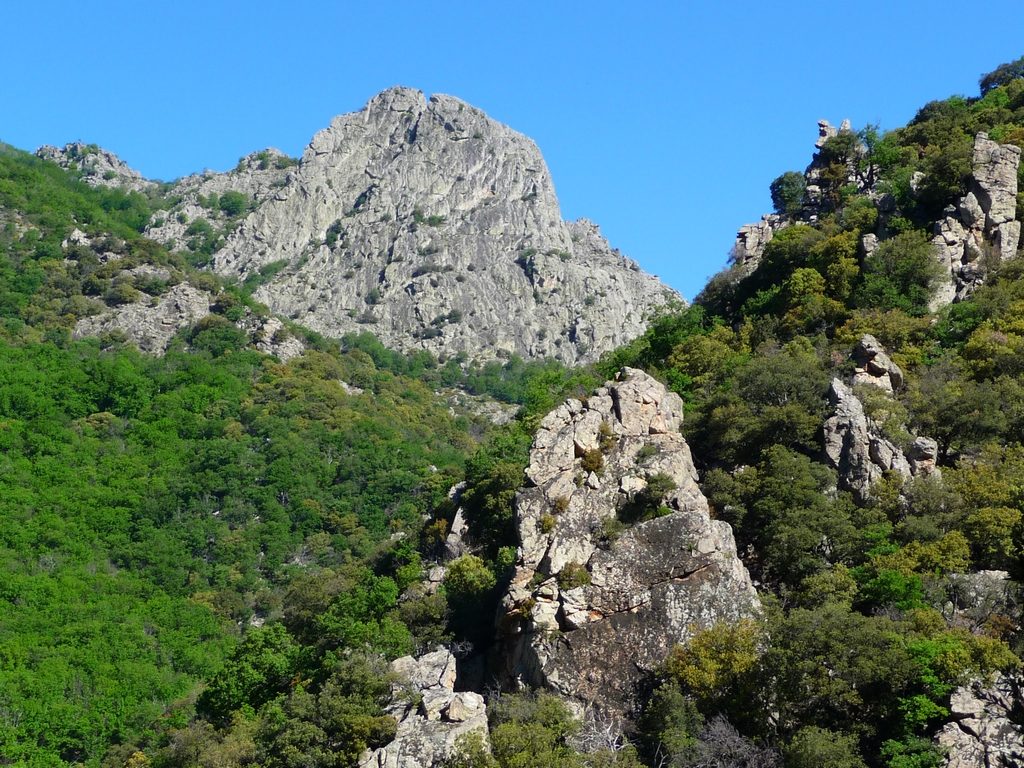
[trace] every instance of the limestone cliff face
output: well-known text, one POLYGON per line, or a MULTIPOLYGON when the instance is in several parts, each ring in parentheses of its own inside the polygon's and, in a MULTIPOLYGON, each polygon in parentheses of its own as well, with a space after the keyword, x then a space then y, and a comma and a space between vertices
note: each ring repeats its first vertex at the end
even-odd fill
POLYGON ((620 713, 629 710, 640 678, 660 665, 674 644, 685 642, 696 629, 757 613, 759 602, 747 571, 738 558, 730 525, 710 519, 687 444, 680 433, 682 400, 641 371, 625 368, 616 380, 608 383, 584 401, 570 399, 544 419, 536 436, 527 473, 528 482, 515 501, 521 553, 516 575, 505 600, 499 625, 505 680, 548 687, 582 705, 620 713))
POLYGON ((271 194, 243 219, 214 258, 216 272, 246 278, 271 265, 279 271, 255 294, 273 310, 328 335, 370 329, 388 346, 489 358, 512 352, 528 357, 556 357, 569 364, 590 359, 641 334, 652 311, 679 296, 609 247, 593 224, 563 222, 548 169, 533 142, 456 98, 436 95, 427 100, 420 91, 396 87, 375 96, 361 112, 340 116, 313 138, 299 165, 277 179, 271 194))

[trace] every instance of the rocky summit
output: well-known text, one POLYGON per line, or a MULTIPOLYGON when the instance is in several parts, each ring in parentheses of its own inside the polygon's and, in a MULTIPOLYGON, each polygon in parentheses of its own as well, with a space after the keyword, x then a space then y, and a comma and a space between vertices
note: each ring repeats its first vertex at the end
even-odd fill
MULTIPOLYGON (((486 358, 514 354, 530 358, 554 357, 568 363, 590 360, 642 333, 652 312, 679 296, 609 246, 592 222, 563 222, 548 169, 535 143, 456 98, 394 87, 373 98, 361 112, 340 116, 314 137, 298 166, 277 174, 272 194, 257 203, 212 259, 215 271, 244 279, 270 275, 255 294, 274 311, 330 336, 367 329, 388 346, 486 358)), ((243 167, 227 183, 234 188, 246 188, 249 174, 243 167)))

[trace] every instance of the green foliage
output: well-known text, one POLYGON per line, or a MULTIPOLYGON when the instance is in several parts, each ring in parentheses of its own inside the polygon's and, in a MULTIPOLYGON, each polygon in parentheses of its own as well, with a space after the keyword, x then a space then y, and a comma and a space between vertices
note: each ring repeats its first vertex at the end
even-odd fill
POLYGON ((487 568, 483 560, 475 555, 469 554, 453 560, 448 566, 444 582, 445 589, 454 599, 479 597, 493 589, 496 583, 496 578, 493 572, 487 568))
POLYGON ((803 173, 789 171, 779 176, 771 183, 770 188, 772 203, 777 214, 792 217, 799 213, 802 207, 807 184, 803 173))
POLYGON ((200 696, 196 706, 198 710, 213 720, 224 720, 233 712, 247 706, 258 708, 287 689, 295 669, 299 650, 283 626, 278 624, 262 629, 252 629, 237 647, 200 696))
POLYGON ((928 310, 928 304, 933 288, 940 276, 940 266, 933 252, 933 247, 925 234, 917 232, 900 233, 890 240, 885 240, 865 262, 863 268, 864 281, 857 291, 856 300, 858 306, 885 309, 899 309, 913 315, 925 314, 928 310))
POLYGON ((983 97, 994 89, 1008 84, 1015 79, 1024 78, 1024 56, 1014 61, 1002 64, 992 71, 982 76, 979 82, 981 93, 983 97))
POLYGON ((860 756, 856 736, 852 734, 832 731, 814 726, 809 726, 798 731, 787 746, 786 753, 786 765, 795 768, 818 768, 825 765, 831 768, 866 768, 866 764, 860 756))
POLYGON ((579 726, 564 703, 552 694, 541 692, 533 695, 503 695, 490 706, 492 751, 499 768, 547 768, 554 765, 581 768, 584 764, 582 758, 569 744, 569 740, 578 730, 579 726))
POLYGON ((575 562, 569 562, 564 565, 557 575, 557 580, 560 588, 564 590, 570 590, 575 588, 589 585, 591 582, 591 576, 585 565, 575 562))
POLYGON ((219 199, 218 206, 221 212, 227 216, 233 218, 239 216, 249 208, 250 203, 248 197, 242 193, 234 190, 230 190, 221 194, 219 199))
POLYGON ((750 691, 753 673, 760 658, 759 646, 762 639, 762 628, 754 620, 744 619, 734 623, 720 623, 699 631, 683 646, 676 646, 670 653, 665 663, 665 671, 668 677, 678 683, 684 691, 693 696, 706 711, 729 708, 731 702, 739 703, 750 691))

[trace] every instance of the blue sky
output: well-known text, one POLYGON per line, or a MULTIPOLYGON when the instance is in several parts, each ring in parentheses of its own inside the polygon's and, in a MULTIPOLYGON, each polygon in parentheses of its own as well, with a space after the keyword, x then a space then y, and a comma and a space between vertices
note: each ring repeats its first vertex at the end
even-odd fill
POLYGON ((968 13, 963 2, 662 2, 494 3, 330 2, 323 0, 143 3, 34 0, 4 7, 5 43, 0 49, 0 139, 24 149, 79 140, 101 143, 150 177, 169 179, 207 167, 224 171, 250 151, 273 145, 295 156, 334 114, 357 110, 375 93, 395 83, 458 96, 536 140, 549 163, 566 218, 588 217, 599 223, 612 243, 690 298, 723 266, 737 228, 769 211, 768 185, 781 171, 804 168, 811 156, 818 118, 895 128, 909 120, 924 102, 956 93, 975 95, 979 75, 1023 54, 1019 2, 993 0, 968 13))

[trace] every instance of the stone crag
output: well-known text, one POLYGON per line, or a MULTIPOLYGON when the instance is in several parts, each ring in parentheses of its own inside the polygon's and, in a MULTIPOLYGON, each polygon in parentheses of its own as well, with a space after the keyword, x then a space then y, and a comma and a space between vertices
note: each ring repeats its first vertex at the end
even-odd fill
MULTIPOLYGON (((1021 222, 1015 219, 1021 149, 1013 145, 996 143, 985 133, 978 133, 974 142, 971 177, 967 194, 944 210, 942 219, 934 223, 932 242, 936 258, 942 267, 941 278, 935 288, 929 307, 934 311, 949 303, 963 299, 982 283, 991 264, 1015 258, 1020 244, 1021 222)), ((734 284, 757 271, 767 246, 778 232, 794 223, 814 224, 827 208, 820 186, 823 166, 819 150, 805 171, 806 195, 802 210, 793 218, 775 214, 764 215, 758 223, 744 225, 738 230, 731 255, 732 267, 720 277, 734 284)), ((866 234, 860 248, 866 258, 877 248, 887 220, 896 207, 892 196, 879 190, 872 177, 856 173, 851 166, 849 182, 870 196, 879 212, 879 232, 866 234)), ((851 129, 847 120, 838 130, 821 120, 816 148, 820 150, 827 140, 851 129)), ((918 173, 911 185, 916 189, 923 179, 918 173)))
MULTIPOLYGON (((369 330, 389 347, 406 351, 426 349, 443 358, 455 355, 482 361, 518 355, 528 359, 555 358, 569 365, 589 361, 641 335, 656 310, 682 298, 610 246, 591 221, 563 222, 549 170, 535 143, 456 98, 396 86, 377 95, 361 111, 340 116, 314 136, 300 161, 269 148, 243 157, 232 171, 195 173, 160 189, 168 205, 153 214, 144 234, 172 249, 188 248, 221 275, 245 281, 270 311, 329 336, 369 330)), ((80 173, 87 183, 156 192, 159 187, 96 145, 70 144, 63 148, 42 147, 38 155, 80 173)), ((79 331, 91 332, 96 324, 87 322, 79 331)))
POLYGON ((730 526, 711 519, 687 445, 680 432, 682 400, 641 371, 625 368, 616 380, 608 383, 584 401, 570 399, 544 419, 536 436, 527 473, 528 483, 515 500, 521 552, 515 578, 504 600, 499 626, 502 672, 507 683, 547 686, 582 707, 622 715, 634 704, 635 686, 662 662, 673 645, 684 642, 699 628, 756 614, 760 604, 747 572, 737 555, 730 526))
POLYGON ((144 178, 116 155, 94 144, 87 144, 80 142, 71 142, 62 147, 46 145, 39 148, 35 154, 39 157, 54 163, 69 171, 77 172, 85 183, 95 187, 117 187, 131 191, 146 192, 155 188, 157 183, 144 178))
POLYGON ((931 306, 933 310, 964 297, 983 282, 988 265, 994 261, 1012 259, 1016 256, 1020 238, 1021 222, 1016 220, 1017 173, 1022 151, 1018 147, 993 141, 984 133, 979 133, 975 139, 973 154, 973 171, 969 191, 958 203, 945 208, 944 218, 935 224, 932 242, 944 276, 932 299, 931 306))
POLYGON ((280 176, 272 193, 244 218, 214 259, 214 268, 221 274, 247 278, 274 264, 277 271, 255 294, 276 312, 333 337, 351 331, 370 330, 389 346, 487 358, 515 353, 528 358, 555 357, 569 364, 590 359, 642 333, 653 310, 680 297, 608 246, 593 223, 562 221, 550 174, 534 143, 458 99, 395 87, 373 98, 361 112, 340 116, 313 138, 299 165, 280 176))
POLYGON ((394 740, 386 746, 365 753, 359 760, 358 768, 441 768, 454 753, 459 736, 476 731, 480 732, 486 744, 487 730, 487 712, 483 697, 475 692, 455 692, 456 660, 448 650, 440 649, 417 658, 406 656, 394 661, 390 667, 398 679, 389 713, 397 721, 397 732, 394 740))

